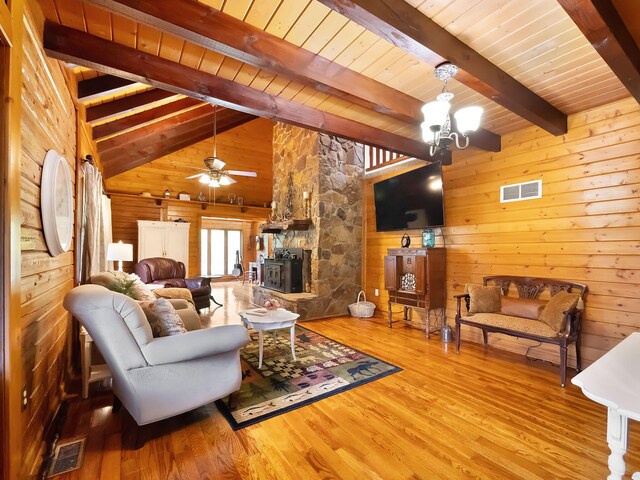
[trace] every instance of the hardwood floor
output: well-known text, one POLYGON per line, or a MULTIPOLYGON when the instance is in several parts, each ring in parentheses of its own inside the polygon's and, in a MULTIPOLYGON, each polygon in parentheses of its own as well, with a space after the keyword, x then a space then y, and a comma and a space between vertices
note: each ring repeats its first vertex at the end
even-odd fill
MULTIPOLYGON (((64 479, 383 479, 604 479, 607 475, 606 410, 583 396, 576 386, 559 387, 558 367, 512 354, 465 343, 457 356, 452 343, 445 348, 437 335, 427 342, 421 330, 397 326, 390 330, 383 319, 342 318, 305 322, 306 327, 402 367, 404 371, 235 432, 212 404, 169 420, 138 428, 124 409, 112 414, 110 393, 93 394, 88 401, 72 400, 61 440, 89 435, 83 468, 57 478, 64 479), (146 441, 140 449, 132 449, 136 435, 146 441)), ((226 305, 210 313, 209 325, 237 321, 236 311, 247 304, 247 289, 238 284, 216 285, 215 297, 226 305)), ((640 470, 640 424, 630 421, 629 450, 626 457, 628 473, 640 470)))

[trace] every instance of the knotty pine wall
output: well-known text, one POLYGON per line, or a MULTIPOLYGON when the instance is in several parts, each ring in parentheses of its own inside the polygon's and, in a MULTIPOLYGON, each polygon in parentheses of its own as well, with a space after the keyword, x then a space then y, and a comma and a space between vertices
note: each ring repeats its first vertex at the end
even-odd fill
POLYGON ((62 306, 63 296, 74 286, 74 252, 70 251, 56 257, 49 255, 43 235, 40 211, 40 190, 42 166, 46 151, 53 148, 65 157, 72 171, 76 172, 76 118, 74 104, 59 63, 45 58, 41 43, 42 16, 36 2, 27 2, 25 21, 22 103, 21 212, 22 216, 21 289, 21 331, 23 380, 27 388, 29 403, 22 415, 22 473, 26 476, 34 475, 39 467, 45 447, 43 439, 60 404, 65 386, 66 371, 69 363, 70 327, 70 316, 62 306))
POLYGON ((213 155, 213 139, 208 139, 169 155, 106 180, 107 191, 114 193, 125 193, 137 195, 143 192, 148 192, 160 198, 168 187, 174 199, 181 192, 189 193, 193 200, 201 192, 212 201, 215 193, 217 203, 228 203, 228 196, 231 192, 238 197, 243 197, 245 205, 261 206, 271 202, 273 173, 272 166, 272 120, 258 119, 234 128, 217 136, 217 156, 227 163, 225 169, 257 172, 256 178, 233 176, 237 183, 216 189, 210 189, 196 180, 185 178, 195 174, 204 167, 203 159, 213 155))
MULTIPOLYGON (((464 151, 454 153, 453 166, 444 167, 444 180, 446 224, 444 231, 447 250, 447 320, 453 326, 455 306, 452 296, 463 292, 465 282, 482 282, 483 276, 495 274, 527 275, 574 280, 586 283, 589 287, 582 338, 584 362, 589 364, 604 354, 629 334, 640 329, 640 194, 640 109, 635 101, 629 99, 570 116, 568 134, 556 138, 534 127, 503 137, 503 152, 497 153, 464 151), (499 186, 542 178, 543 198, 503 204, 499 203, 499 186)), ((387 297, 383 281, 383 258, 388 247, 399 247, 402 232, 376 233, 372 184, 385 177, 366 179, 365 291, 368 299, 378 304, 378 314, 386 314, 387 297), (374 297, 374 288, 380 289, 380 297, 374 297)), ((490 345, 524 354, 531 342, 494 334, 490 336, 490 345)), ((542 346, 529 349, 530 356, 558 362, 557 349, 542 346)), ((481 341, 478 332, 464 329, 462 355, 465 340, 481 341)), ((412 245, 421 245, 420 231, 411 231, 412 245)), ((575 365, 574 348, 570 348, 570 363, 575 365)), ((437 243, 440 247, 444 240, 438 235, 437 243)))
POLYGON ((137 220, 172 221, 178 219, 182 219, 190 223, 189 236, 189 276, 200 275, 200 229, 203 224, 210 226, 206 219, 237 219, 242 226, 244 243, 244 249, 241 253, 246 268, 249 261, 255 261, 257 256, 254 237, 258 232, 258 226, 266 221, 270 209, 255 207, 242 207, 223 204, 219 205, 205 204, 205 210, 201 202, 170 199, 158 199, 111 193, 113 240, 134 244, 134 262, 123 262, 123 269, 132 273, 134 264, 137 259, 138 233, 137 220))

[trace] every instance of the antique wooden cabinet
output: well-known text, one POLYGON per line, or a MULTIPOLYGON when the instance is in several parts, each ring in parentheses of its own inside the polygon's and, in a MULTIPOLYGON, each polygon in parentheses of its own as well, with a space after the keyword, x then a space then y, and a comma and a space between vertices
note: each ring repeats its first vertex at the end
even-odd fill
POLYGON ((404 320, 408 320, 408 313, 413 309, 424 312, 427 337, 429 337, 432 330, 429 319, 435 316, 438 330, 444 325, 446 299, 445 248, 393 248, 388 250, 388 254, 384 260, 384 272, 385 288, 389 294, 388 317, 389 327, 392 327, 392 308, 394 304, 404 307, 404 320))

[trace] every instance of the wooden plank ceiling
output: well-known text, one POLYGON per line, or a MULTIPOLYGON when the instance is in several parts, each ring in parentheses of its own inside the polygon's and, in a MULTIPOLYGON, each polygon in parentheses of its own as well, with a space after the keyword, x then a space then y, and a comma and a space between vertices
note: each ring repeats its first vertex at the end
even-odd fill
MULTIPOLYGON (((49 55, 69 62, 79 83, 78 91, 109 177, 210 136, 211 111, 202 102, 216 103, 236 112, 220 115, 223 130, 261 116, 335 134, 421 158, 429 158, 419 131, 421 105, 435 98, 443 86, 433 75, 433 66, 447 59, 461 66, 460 74, 447 85, 455 95, 452 110, 475 104, 484 107, 483 129, 472 138, 472 146, 492 151, 500 150, 499 136, 534 124, 556 135, 566 132, 566 116, 630 96, 603 54, 595 49, 581 23, 589 24, 589 18, 574 16, 567 0, 407 0, 225 0, 88 0, 39 0, 47 20, 44 43, 49 55)), ((624 80, 631 92, 638 69, 632 46, 615 52, 625 61, 624 80)), ((640 7, 621 0, 601 0, 615 12, 615 5, 640 15, 640 7)), ((637 36, 638 23, 626 22, 625 42, 637 36)))

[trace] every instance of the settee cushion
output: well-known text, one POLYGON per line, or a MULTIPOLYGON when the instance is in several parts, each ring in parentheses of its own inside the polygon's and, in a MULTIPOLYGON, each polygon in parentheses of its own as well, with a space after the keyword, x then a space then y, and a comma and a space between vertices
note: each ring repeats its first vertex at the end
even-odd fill
POLYGON ((153 337, 161 337, 181 334, 187 332, 183 321, 180 317, 171 303, 166 298, 157 298, 155 301, 139 302, 142 308, 152 329, 153 337))
POLYGON ((569 293, 563 290, 554 295, 541 313, 539 319, 553 329, 559 332, 559 331, 564 330, 566 321, 564 315, 564 311, 572 309, 576 307, 580 295, 576 293, 569 293))
POLYGON ((470 302, 469 313, 473 314, 478 313, 491 313, 500 311, 500 298, 501 296, 500 287, 496 286, 485 286, 474 284, 467 284, 464 291, 470 295, 470 302))
POLYGON ((506 315, 526 318, 535 320, 539 319, 540 314, 545 307, 547 302, 543 300, 519 298, 504 296, 501 299, 500 313, 506 315))
POLYGON ((534 320, 520 317, 504 315, 497 313, 476 313, 478 314, 460 317, 464 320, 475 323, 485 325, 508 329, 516 332, 520 332, 543 337, 553 338, 558 336, 558 332, 550 327, 545 323, 538 320, 534 320))

